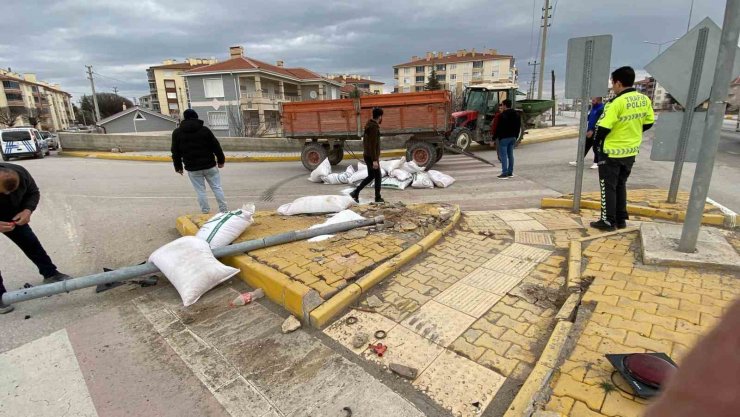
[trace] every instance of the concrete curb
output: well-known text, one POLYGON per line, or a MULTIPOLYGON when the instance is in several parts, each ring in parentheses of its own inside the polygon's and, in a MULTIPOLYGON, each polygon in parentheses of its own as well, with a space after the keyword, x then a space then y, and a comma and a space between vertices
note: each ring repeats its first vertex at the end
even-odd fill
MULTIPOLYGON (((57 154, 61 156, 111 160, 138 161, 143 162, 167 162, 172 163, 172 159, 168 156, 146 155, 129 155, 125 153, 99 152, 89 151, 61 151, 57 154)), ((300 156, 289 155, 291 156, 246 156, 240 157, 230 156, 226 156, 226 162, 234 163, 253 162, 288 162, 301 161, 300 156)), ((381 151, 381 157, 399 157, 407 155, 405 150, 400 149, 398 150, 381 151)))
MULTIPOLYGON (((628 213, 630 214, 659 219, 670 220, 676 222, 683 222, 687 212, 683 211, 667 210, 628 204, 627 209, 628 213)), ((573 204, 573 200, 568 198, 543 198, 541 201, 541 208, 571 208, 573 204)), ((704 214, 702 223, 706 225, 720 226, 724 226, 727 220, 725 215, 711 214, 704 214)), ((601 206, 600 202, 585 200, 581 200, 580 208, 599 210, 601 206)))
POLYGON ((568 292, 572 293, 581 291, 581 278, 582 256, 582 245, 580 241, 574 240, 570 242, 568 262, 567 287, 568 292))
MULTIPOLYGON (((240 270, 238 276, 249 285, 254 288, 262 288, 268 298, 272 301, 281 306, 300 319, 307 320, 309 312, 321 303, 321 299, 316 291, 301 283, 292 280, 286 275, 268 266, 261 264, 248 255, 239 255, 223 258, 222 262, 240 270)), ((177 219, 177 230, 183 236, 196 234, 199 227, 186 216, 182 216, 177 219)))
POLYGON ((310 312, 310 324, 317 329, 322 328, 357 300, 362 295, 389 276, 396 272, 418 256, 432 248, 442 237, 453 229, 461 217, 460 206, 456 206, 455 214, 451 217, 450 222, 442 231, 437 230, 431 233, 399 254, 379 266, 340 291, 328 300, 310 312))

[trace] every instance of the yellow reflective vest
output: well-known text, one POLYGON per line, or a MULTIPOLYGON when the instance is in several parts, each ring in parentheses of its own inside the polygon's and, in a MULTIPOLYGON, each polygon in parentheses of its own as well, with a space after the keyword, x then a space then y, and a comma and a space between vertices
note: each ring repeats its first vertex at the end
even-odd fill
POLYGON ((617 96, 606 104, 602 115, 597 124, 597 128, 602 127, 610 130, 602 145, 602 152, 611 158, 623 158, 637 155, 641 146, 644 125, 654 124, 654 114, 651 101, 647 96, 631 89, 617 96))

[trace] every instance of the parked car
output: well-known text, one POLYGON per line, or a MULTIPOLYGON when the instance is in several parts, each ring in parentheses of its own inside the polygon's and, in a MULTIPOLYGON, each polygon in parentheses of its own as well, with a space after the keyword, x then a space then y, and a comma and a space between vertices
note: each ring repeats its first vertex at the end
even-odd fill
POLYGON ((44 158, 44 156, 50 154, 48 143, 42 136, 38 130, 32 127, 22 127, 18 128, 0 129, 0 152, 3 161, 7 161, 11 158, 32 156, 38 158, 44 158))
POLYGON ((40 131, 40 132, 42 136, 47 142, 49 149, 53 150, 57 150, 59 147, 59 142, 58 137, 56 134, 46 131, 40 131))

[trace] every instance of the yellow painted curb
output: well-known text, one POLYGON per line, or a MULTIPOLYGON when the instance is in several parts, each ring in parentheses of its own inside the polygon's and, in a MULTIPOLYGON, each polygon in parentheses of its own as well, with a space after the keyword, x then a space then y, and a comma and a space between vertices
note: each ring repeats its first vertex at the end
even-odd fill
MULTIPOLYGON (((314 301, 318 296, 314 290, 299 282, 291 280, 288 276, 268 266, 262 264, 247 255, 238 255, 222 258, 222 262, 240 270, 239 277, 253 288, 261 288, 270 300, 283 307, 298 318, 308 320, 308 314, 307 307, 313 307, 314 301)), ((198 227, 192 222, 188 216, 182 216, 177 219, 177 231, 184 236, 197 234, 198 227)))
MULTIPOLYGON (((61 156, 113 160, 137 161, 142 162, 172 162, 172 158, 168 156, 148 155, 131 155, 124 153, 101 152, 91 151, 61 151, 57 154, 61 156)), ((226 156, 226 162, 240 162, 288 162, 301 161, 301 157, 296 155, 289 156, 245 156, 241 157, 231 156, 226 156)), ((397 150, 381 151, 381 157, 400 157, 406 155, 406 150, 397 150)))
POLYGON ((582 259, 581 254, 582 246, 580 241, 576 240, 571 240, 569 248, 568 268, 567 279, 567 289, 569 292, 580 291, 582 259))
POLYGON ((429 249, 461 219, 460 207, 455 206, 456 213, 451 217, 451 223, 442 231, 434 231, 396 256, 380 265, 371 272, 356 280, 354 284, 357 288, 351 286, 346 287, 327 301, 310 312, 310 324, 316 328, 322 328, 358 299, 361 294, 355 294, 358 287, 362 294, 368 291, 421 254, 429 249))
MULTIPOLYGON (((685 218, 686 213, 682 211, 667 210, 628 204, 627 211, 630 214, 654 218, 669 220, 677 222, 682 222, 685 218)), ((541 201, 541 208, 571 208, 573 204, 573 200, 568 198, 543 198, 541 201)), ((702 223, 708 225, 723 226, 725 223, 725 215, 705 214, 703 216, 702 223)), ((601 206, 599 202, 588 200, 581 200, 580 207, 586 209, 600 210, 601 206)))
POLYGON ((573 324, 568 321, 559 321, 550 337, 546 346, 537 363, 525 382, 520 389, 504 416, 505 417, 529 417, 534 410, 536 397, 549 382, 558 364, 563 347, 564 347, 573 324))
POLYGON ((561 307, 556 316, 556 320, 561 321, 572 321, 575 315, 576 310, 579 304, 580 304, 581 296, 580 292, 574 292, 568 297, 561 307))

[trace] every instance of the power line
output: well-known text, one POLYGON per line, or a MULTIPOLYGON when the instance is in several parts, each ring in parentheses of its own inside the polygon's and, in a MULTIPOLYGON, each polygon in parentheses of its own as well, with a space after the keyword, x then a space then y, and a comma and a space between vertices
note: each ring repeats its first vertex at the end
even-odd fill
POLYGON ((100 74, 101 73, 95 72, 95 75, 115 81, 119 82, 120 83, 127 83, 127 81, 125 81, 112 77, 100 74))
POLYGON ((532 15, 532 23, 531 27, 529 53, 530 56, 533 56, 538 52, 539 48, 539 44, 537 50, 537 51, 534 51, 534 55, 532 50, 534 42, 535 25, 536 17, 536 4, 537 0, 533 0, 532 15))

